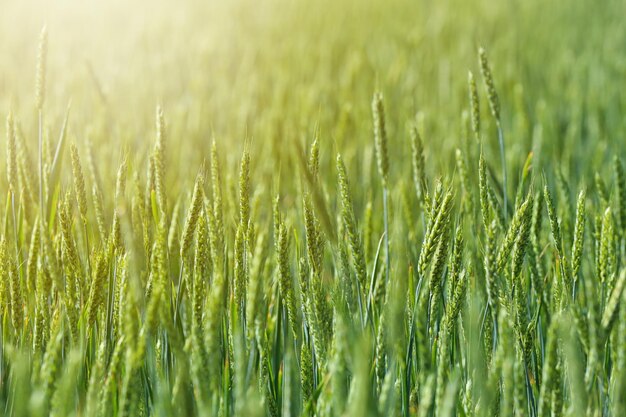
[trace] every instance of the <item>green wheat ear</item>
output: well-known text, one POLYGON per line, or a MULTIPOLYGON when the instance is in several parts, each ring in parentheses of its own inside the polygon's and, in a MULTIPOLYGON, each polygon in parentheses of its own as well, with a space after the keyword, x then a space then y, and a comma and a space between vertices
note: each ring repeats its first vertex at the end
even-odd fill
POLYGON ((378 92, 374 94, 372 101, 372 111, 374 123, 374 137, 376 153, 378 164, 378 169, 384 186, 386 189, 388 183, 389 163, 387 136, 385 116, 382 93, 378 92))
POLYGON ((7 117, 6 125, 7 135, 7 178, 9 186, 9 190, 13 193, 17 190, 17 182, 18 178, 17 169, 17 156, 16 141, 15 124, 12 113, 11 111, 7 117))
POLYGON ((479 50, 479 59, 480 69, 485 87, 487 91, 487 95, 490 109, 495 120, 498 133, 498 139, 500 151, 501 163, 502 167, 503 205, 504 220, 506 221, 508 216, 507 215, 508 205, 507 198, 507 177, 506 156, 504 142, 504 136, 501 123, 500 110, 500 104, 491 69, 487 57, 485 49, 481 47, 479 50))
POLYGON ((46 94, 46 72, 48 45, 48 34, 46 26, 44 26, 41 31, 40 35, 37 61, 36 84, 36 107, 40 112, 43 108, 46 94))
POLYGON ((162 108, 157 105, 156 112, 156 141, 154 149, 154 167, 155 189, 158 205, 160 211, 161 221, 165 224, 166 220, 165 218, 167 211, 165 187, 164 183, 165 179, 166 132, 164 116, 162 108))
POLYGON ((279 237, 277 249, 277 262, 279 270, 279 288, 286 307, 287 314, 287 318, 294 336, 298 334, 296 318, 296 313, 295 294, 293 286, 293 280, 290 269, 289 254, 290 241, 287 228, 284 224, 281 224, 279 232, 279 237))
MULTIPOLYGON (((321 71, 299 71, 308 64, 293 59, 307 25, 292 29, 288 14, 262 23, 265 30, 238 33, 237 43, 259 46, 274 32, 288 34, 270 59, 261 47, 248 59, 211 66, 212 81, 154 67, 160 78, 143 80, 128 67, 123 81, 134 88, 104 96, 95 71, 88 70, 101 101, 91 103, 80 90, 49 85, 54 61, 48 57, 48 36, 45 26, 40 34, 32 103, 20 94, 19 57, 1 66, 0 85, 15 89, 0 97, 6 111, 5 152, 0 190, 5 196, 0 237, 0 407, 5 415, 129 417, 182 415, 293 416, 541 417, 626 416, 626 174, 621 155, 602 156, 602 151, 619 149, 619 142, 605 144, 604 137, 618 137, 623 126, 618 117, 621 92, 605 107, 599 94, 588 95, 599 80, 536 50, 519 50, 500 77, 481 47, 474 72, 414 67, 413 52, 389 36, 391 55, 370 42, 365 50, 344 32, 354 26, 318 27, 321 71), (67 125, 55 96, 75 93, 83 104, 67 125), (393 60, 375 63, 390 94, 366 91, 374 83, 371 58, 393 60), (140 101, 157 85, 172 113, 140 101), (253 147, 245 139, 241 153, 232 141, 249 129, 263 139, 253 147), (393 129, 390 109, 398 109, 405 131, 393 129), (190 175, 190 166, 206 155, 211 164, 190 175), (344 56, 347 65, 334 75, 325 70, 344 56), (523 73, 543 58, 540 78, 523 73), (504 127, 511 130, 510 155, 505 154, 504 127), (71 165, 60 164, 67 139, 71 165), (541 188, 535 188, 533 175, 546 171, 541 188), (551 105, 529 100, 545 92, 551 105), (598 149, 585 149, 589 138, 599 138, 598 149), (189 88, 180 102, 175 90, 182 85, 189 88), (500 155, 489 138, 497 130, 500 155), (223 148, 212 137, 213 122, 223 148), (595 173, 591 186, 580 181, 595 173), (395 142, 391 132, 407 136, 395 142), (514 112, 505 111, 510 96, 514 112)), ((403 24, 403 9, 379 3, 359 18, 403 24)), ((181 48, 177 64, 212 61, 220 43, 208 42, 198 57, 181 48)), ((186 32, 164 30, 163 51, 186 32)), ((332 23, 341 1, 318 11, 332 23)), ((604 52, 610 52, 612 26, 606 26, 604 52)), ((570 34, 553 25, 545 29, 565 39, 570 34)), ((508 50, 511 36, 498 39, 498 48, 508 50)), ((106 62, 93 62, 109 82, 106 62)), ((60 77, 76 88, 73 70, 60 77)), ((619 84, 605 72, 600 84, 619 84)), ((0 44, 18 50, 9 35, 0 44)), ((519 10, 527 21, 532 4, 519 10)), ((494 18, 506 8, 491 7, 494 18)))
POLYGON ((472 131, 476 140, 480 140, 480 106, 477 88, 475 79, 473 74, 470 70, 468 73, 469 99, 470 101, 471 121, 471 125, 472 131))
POLYGON ((488 100, 491 112, 495 119, 499 121, 500 119, 500 105, 498 96, 493 78, 492 72, 490 67, 485 49, 481 47, 479 50, 479 59, 480 69, 487 92, 488 100))
POLYGON ((586 215, 585 211, 586 197, 586 192, 583 188, 578 195, 576 213, 576 220, 574 232, 574 241, 572 247, 572 271, 574 281, 578 280, 578 274, 582 262, 582 258, 584 243, 584 238, 586 215))
POLYGON ((74 187, 76 199, 81 217, 83 222, 87 223, 87 196, 84 175, 78 151, 75 145, 71 143, 71 158, 74 181, 74 187))
POLYGON ((350 187, 346 171, 342 158, 339 154, 337 157, 337 165, 340 195, 341 199, 343 224, 348 236, 355 269, 361 292, 365 293, 368 287, 365 255, 361 237, 359 231, 354 212, 353 205, 351 198, 350 187))
POLYGON ((425 168, 425 161, 423 144, 421 136, 418 129, 417 123, 411 124, 410 131, 412 155, 413 179, 415 185, 418 198, 427 210, 427 202, 428 198, 427 193, 427 186, 425 168))
POLYGON ((202 174, 198 174, 194 187, 192 197, 191 205, 186 218, 185 221, 181 238, 180 247, 180 257, 182 259, 191 246, 192 239, 195 232, 199 217, 203 206, 204 198, 203 187, 204 179, 202 174))
POLYGON ((239 220, 245 232, 247 230, 250 219, 250 156, 247 150, 244 150, 241 160, 240 166, 239 187, 239 220))

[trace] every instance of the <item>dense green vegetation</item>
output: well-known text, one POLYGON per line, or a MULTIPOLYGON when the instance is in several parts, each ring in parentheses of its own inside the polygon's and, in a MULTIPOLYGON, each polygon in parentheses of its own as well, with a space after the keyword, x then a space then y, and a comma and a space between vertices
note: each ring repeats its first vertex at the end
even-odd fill
POLYGON ((151 2, 150 11, 116 0, 101 8, 69 1, 56 6, 26 2, 7 5, 0 18, 0 113, 6 116, 0 239, 0 411, 9 416, 296 416, 626 416, 626 176, 624 164, 626 44, 623 1, 442 1, 237 1, 228 4, 151 2))

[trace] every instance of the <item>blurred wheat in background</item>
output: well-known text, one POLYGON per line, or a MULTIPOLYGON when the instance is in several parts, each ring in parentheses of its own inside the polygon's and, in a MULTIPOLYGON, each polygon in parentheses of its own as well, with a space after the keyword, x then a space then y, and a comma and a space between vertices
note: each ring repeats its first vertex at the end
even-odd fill
POLYGON ((9 416, 533 416, 626 416, 626 205, 625 143, 626 5, 623 1, 353 1, 280 1, 94 2, 29 0, 2 4, 0 19, 0 111, 6 123, 0 194, 6 196, 0 215, 0 413, 9 416))

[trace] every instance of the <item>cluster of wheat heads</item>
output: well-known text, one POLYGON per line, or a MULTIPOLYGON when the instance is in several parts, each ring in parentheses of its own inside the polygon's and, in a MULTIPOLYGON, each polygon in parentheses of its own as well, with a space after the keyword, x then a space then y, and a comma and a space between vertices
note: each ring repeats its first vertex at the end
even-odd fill
POLYGON ((626 264, 626 178, 620 158, 614 159, 613 178, 596 176, 592 191, 580 190, 576 197, 563 173, 538 175, 530 153, 515 182, 507 182, 506 149, 496 85, 484 50, 479 51, 479 66, 497 135, 481 130, 480 92, 473 74, 469 75, 468 147, 457 151, 454 175, 430 178, 426 164, 423 115, 410 122, 404 144, 412 161, 411 186, 394 181, 382 93, 373 94, 371 128, 376 161, 371 190, 365 190, 342 156, 322 147, 316 135, 308 151, 294 150, 295 179, 282 176, 281 181, 292 182, 298 194, 285 196, 279 183, 270 200, 253 190, 271 187, 254 180, 255 158, 246 147, 231 178, 215 141, 191 188, 180 196, 168 189, 168 142, 165 112, 156 110, 156 139, 144 169, 126 157, 119 167, 115 184, 107 184, 98 177, 98 160, 91 151, 66 142, 67 113, 57 142, 44 134, 47 34, 43 30, 37 72, 38 153, 23 134, 17 116, 9 113, 6 124, 7 197, 0 243, 0 410, 10 416, 314 415, 319 416, 623 416, 626 412, 626 264), (499 178, 483 154, 483 145, 498 143, 503 175, 499 178), (320 160, 333 160, 334 172, 320 170, 320 160))

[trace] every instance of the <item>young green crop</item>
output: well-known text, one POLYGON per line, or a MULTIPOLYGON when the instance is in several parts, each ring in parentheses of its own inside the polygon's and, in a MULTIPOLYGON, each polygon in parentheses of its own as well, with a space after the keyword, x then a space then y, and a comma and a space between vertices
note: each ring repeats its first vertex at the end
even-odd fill
POLYGON ((623 136, 626 124, 618 109, 626 94, 618 88, 624 55, 619 5, 610 2, 601 8, 584 0, 568 6, 531 0, 513 12, 508 2, 479 7, 478 1, 434 5, 425 18, 406 0, 372 1, 358 8, 328 0, 283 4, 270 0, 261 13, 246 0, 230 4, 166 5, 156 1, 144 23, 124 4, 124 19, 107 9, 95 14, 121 28, 98 39, 90 38, 103 24, 89 24, 93 14, 77 4, 71 15, 81 19, 90 48, 77 48, 83 41, 51 6, 49 28, 41 31, 38 50, 31 22, 41 10, 30 8, 24 19, 19 5, 7 4, 0 20, 0 48, 12 57, 0 64, 0 110, 6 116, 0 239, 0 412, 8 416, 318 416, 322 417, 401 416, 622 416, 626 407, 626 216, 623 136), (20 16, 30 38, 7 32, 7 16, 20 16), (548 35, 560 41, 558 51, 546 47, 548 35), (35 70, 35 77, 22 77, 23 68, 35 70), (29 44, 29 61, 18 52, 29 44), (72 114, 65 109, 71 95, 72 114))

